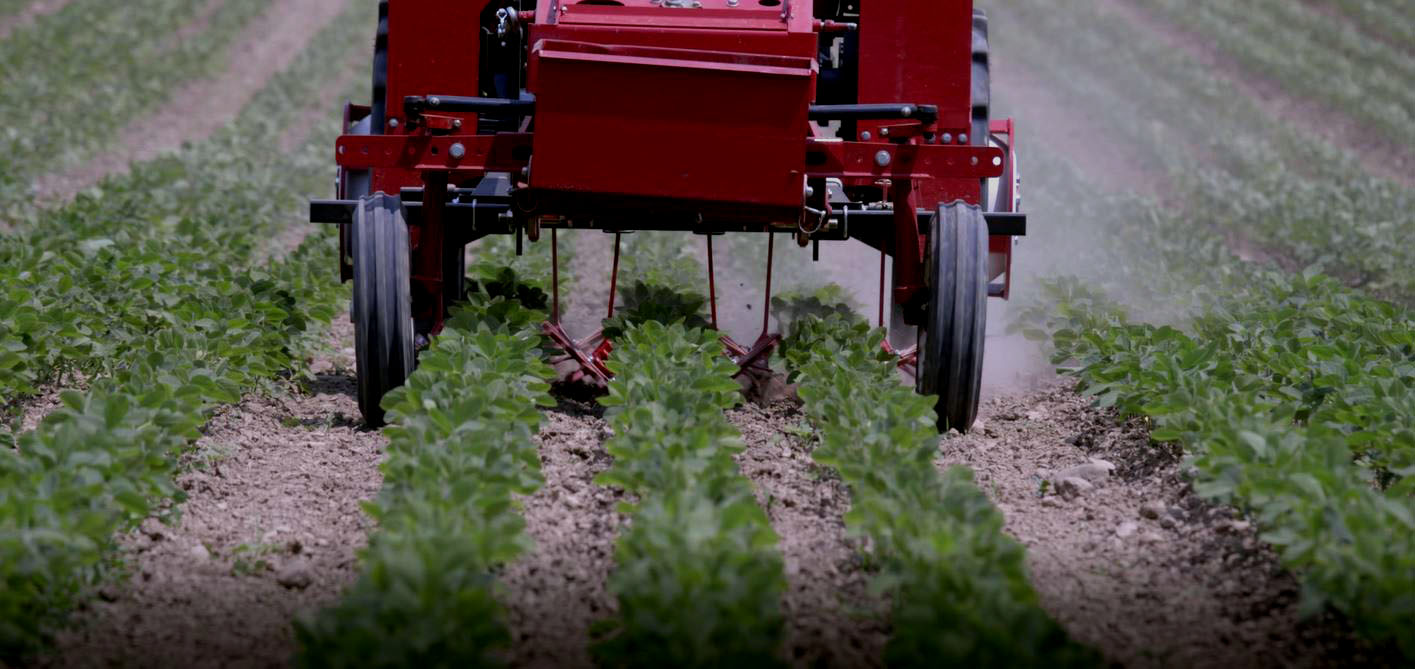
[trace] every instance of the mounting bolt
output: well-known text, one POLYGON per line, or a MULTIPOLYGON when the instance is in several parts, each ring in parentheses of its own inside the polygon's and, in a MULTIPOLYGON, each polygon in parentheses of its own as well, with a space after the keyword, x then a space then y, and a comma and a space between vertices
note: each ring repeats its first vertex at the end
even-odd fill
POLYGON ((915 108, 910 105, 906 105, 901 108, 901 115, 906 118, 912 117, 915 108))
POLYGON ((941 136, 941 142, 944 144, 949 144, 953 142, 953 137, 951 133, 944 132, 941 136))
POLYGON ((890 132, 889 128, 881 128, 880 133, 882 137, 888 137, 890 133, 890 132))
POLYGON ((452 122, 452 127, 455 129, 460 129, 462 126, 462 119, 454 119, 452 122))
POLYGON ((440 98, 434 96, 429 98, 428 99, 428 105, 432 107, 436 107, 440 105, 440 98))
POLYGON ((466 150, 463 144, 459 142, 452 144, 449 149, 449 155, 455 160, 460 160, 465 156, 466 150))
POLYGON ((891 161, 891 156, 888 151, 882 150, 875 153, 875 162, 880 167, 886 167, 890 165, 891 161))
POLYGON ((739 2, 739 0, 727 0, 727 5, 730 7, 734 7, 738 6, 739 2))
POLYGON ((958 137, 958 142, 961 144, 968 144, 968 135, 965 133, 961 133, 958 137))
POLYGON ((807 199, 814 195, 814 188, 808 185, 804 189, 804 195, 807 199))
POLYGON ((397 118, 390 118, 387 123, 390 128, 395 128, 399 127, 399 122, 397 118))
POLYGON ((860 133, 860 139, 863 141, 870 141, 872 137, 871 133, 868 131, 864 131, 860 133))

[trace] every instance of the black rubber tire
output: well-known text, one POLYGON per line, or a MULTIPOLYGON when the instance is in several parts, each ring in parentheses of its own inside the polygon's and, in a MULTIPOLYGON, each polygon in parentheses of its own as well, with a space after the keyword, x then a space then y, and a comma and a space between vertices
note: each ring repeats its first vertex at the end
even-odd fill
POLYGON ((979 407, 985 339, 988 283, 986 273, 988 233, 986 220, 980 208, 960 201, 939 206, 930 226, 929 252, 926 258, 926 288, 931 292, 924 326, 919 328, 916 388, 918 393, 937 396, 936 411, 940 432, 949 429, 965 432, 973 425, 979 407))
POLYGON ((380 427, 385 420, 381 400, 388 391, 403 384, 414 368, 414 334, 410 288, 410 255, 408 227, 404 220, 400 198, 379 192, 362 198, 353 223, 351 244, 354 258, 353 311, 359 408, 369 427, 380 427))

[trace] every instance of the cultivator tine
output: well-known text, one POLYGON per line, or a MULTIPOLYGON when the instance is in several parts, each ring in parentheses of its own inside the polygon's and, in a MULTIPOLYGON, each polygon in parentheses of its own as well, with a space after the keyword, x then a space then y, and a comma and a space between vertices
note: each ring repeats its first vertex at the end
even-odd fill
POLYGON ((620 257, 620 251, 621 233, 616 231, 615 235, 611 279, 609 290, 608 303, 608 313, 607 318, 612 318, 614 313, 620 257))
POLYGON ((552 271, 552 301, 551 322, 557 325, 560 325, 560 303, 558 283, 558 242, 557 229, 551 228, 552 271))
POLYGON ((709 290, 709 299, 711 323, 714 330, 719 329, 716 305, 715 288, 714 257, 713 249, 712 234, 706 234, 707 263, 709 290))
POLYGON ((885 294, 886 286, 885 282, 886 274, 886 254, 883 245, 880 252, 879 275, 878 323, 877 327, 885 327, 884 315, 885 307, 885 294))
POLYGON ((765 293, 763 309, 763 326, 759 340, 767 337, 769 329, 772 278, 772 274, 774 255, 774 242, 775 234, 768 231, 768 252, 765 285, 765 293))

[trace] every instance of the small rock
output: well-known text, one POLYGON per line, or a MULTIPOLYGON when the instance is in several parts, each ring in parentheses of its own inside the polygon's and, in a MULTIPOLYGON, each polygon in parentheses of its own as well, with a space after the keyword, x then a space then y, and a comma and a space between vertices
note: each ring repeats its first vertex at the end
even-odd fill
POLYGON ((1025 413, 1027 419, 1033 421, 1042 421, 1046 419, 1047 415, 1044 411, 1036 410, 1025 413))
POLYGON ((227 510, 229 505, 225 502, 218 502, 216 506, 220 510, 227 510))
POLYGON ((1087 480, 1079 477, 1064 477, 1058 479, 1055 483, 1057 491, 1065 498, 1069 500, 1081 495, 1095 487, 1087 480))
POLYGON ((204 561, 210 559, 211 556, 209 551, 203 544, 197 544, 190 549, 190 555, 194 558, 200 561, 204 561))
POLYGON ((1155 520, 1160 518, 1165 515, 1167 508, 1165 504, 1158 502, 1150 502, 1142 504, 1139 510, 1140 515, 1145 518, 1155 520))
POLYGON ((286 588, 303 590, 313 582, 307 565, 303 561, 290 563, 281 568, 276 577, 277 583, 286 588))
POLYGON ((1251 526, 1250 522, 1244 521, 1230 520, 1232 521, 1221 521, 1215 524, 1215 528, 1220 532, 1240 533, 1248 530, 1251 526))
POLYGON ((140 531, 153 541, 159 541, 164 538, 163 525, 157 520, 153 518, 148 518, 141 523, 140 531))
POLYGON ((1115 468, 1114 464, 1101 460, 1093 460, 1085 464, 1074 466, 1061 471, 1056 475, 1056 479, 1073 478, 1081 478, 1093 483, 1101 482, 1107 479, 1115 468))
POLYGON ((119 599, 121 593, 117 586, 110 584, 105 584, 98 589, 98 596, 104 601, 109 602, 113 602, 119 599))
POLYGON ((1054 508, 1062 508, 1066 505, 1058 497, 1052 496, 1047 496, 1042 501, 1043 506, 1054 508))
POLYGON ((1177 522, 1174 518, 1169 516, 1165 516, 1159 520, 1160 526, 1165 529, 1171 529, 1176 528, 1177 522))
POLYGON ((1135 534, 1139 528, 1138 524, 1132 521, 1127 521, 1122 523, 1116 528, 1115 532, 1118 537, 1126 538, 1135 534))
POLYGON ((1163 536, 1155 532, 1147 532, 1142 534, 1139 538, 1142 543, 1152 544, 1157 543, 1161 543, 1165 540, 1163 536))

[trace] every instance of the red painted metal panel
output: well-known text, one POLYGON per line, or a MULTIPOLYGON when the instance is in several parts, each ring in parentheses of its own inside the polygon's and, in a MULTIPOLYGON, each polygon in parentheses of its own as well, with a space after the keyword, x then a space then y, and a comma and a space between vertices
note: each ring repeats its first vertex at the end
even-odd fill
POLYGON ((964 145, 891 144, 810 140, 808 144, 807 155, 811 165, 808 169, 809 176, 822 178, 835 177, 875 180, 880 179, 965 179, 974 181, 1002 175, 1004 152, 999 148, 964 145), (879 156, 882 152, 888 159, 884 165, 880 164, 879 156))
POLYGON ((336 140, 336 162, 341 166, 354 169, 371 168, 395 168, 405 170, 447 170, 480 173, 487 171, 517 172, 526 165, 530 153, 532 137, 529 133, 503 133, 495 135, 457 135, 439 136, 417 135, 344 135, 336 140), (454 145, 461 145, 463 153, 461 158, 455 157, 454 145))
MULTIPOLYGON (((480 13, 492 0, 453 2, 446 0, 399 0, 389 3, 388 72, 386 119, 399 119, 398 127, 385 127, 384 133, 402 134, 407 131, 402 105, 404 96, 438 94, 478 96, 480 13)), ((399 187, 420 185, 416 174, 380 170, 375 172, 373 186, 376 191, 397 192, 399 187)), ((475 114, 463 114, 467 127, 475 127, 475 114)))
POLYGON ((803 140, 808 134, 807 109, 813 96, 815 63, 810 54, 794 58, 768 54, 664 48, 625 44, 600 45, 541 39, 534 42, 531 56, 537 101, 531 186, 538 189, 772 206, 801 206, 804 186, 803 140))
MULTIPOLYGON (((890 102, 910 102, 939 105, 938 130, 955 136, 969 132, 971 117, 971 92, 972 0, 870 0, 861 3, 859 101, 863 103, 890 102)), ((919 183, 917 189, 920 202, 929 203, 961 199, 977 204, 981 185, 974 183, 930 180, 919 183)), ((859 131, 869 130, 877 137, 879 127, 888 122, 860 123, 859 131)))

